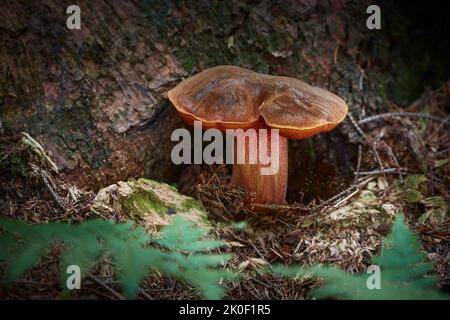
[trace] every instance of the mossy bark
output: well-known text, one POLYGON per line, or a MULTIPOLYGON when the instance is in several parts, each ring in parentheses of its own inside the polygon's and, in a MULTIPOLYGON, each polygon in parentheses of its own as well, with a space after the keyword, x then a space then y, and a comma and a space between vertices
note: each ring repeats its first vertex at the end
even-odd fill
MULTIPOLYGON (((366 55, 368 42, 371 37, 365 26, 365 10, 370 1, 212 1, 190 1, 184 2, 161 0, 112 1, 104 0, 77 2, 81 9, 81 30, 67 30, 65 9, 72 3, 66 0, 19 1, 5 0, 0 3, 0 129, 5 133, 26 131, 50 150, 59 168, 71 181, 81 186, 98 188, 133 177, 145 177, 167 181, 179 176, 179 170, 170 160, 172 130, 183 125, 167 101, 166 92, 186 76, 215 65, 232 64, 262 72, 295 77, 336 92, 348 102, 351 112, 357 116, 362 108, 368 113, 380 106, 376 84, 369 84, 365 77, 370 71, 370 55, 366 55)), ((354 168, 356 148, 348 138, 351 126, 344 124, 333 132, 307 141, 290 144, 289 194, 308 193, 308 181, 324 181, 313 174, 327 172, 326 190, 319 185, 323 198, 335 191, 336 183, 329 181, 339 174, 350 176, 354 168)))
POLYGON ((67 30, 65 9, 73 2, 67 1, 46 0, 42 1, 3 1, 0 5, 0 127, 4 133, 27 132, 43 144, 52 154, 59 168, 72 181, 80 186, 99 187, 129 177, 147 176, 157 178, 173 176, 176 172, 170 164, 170 132, 183 124, 172 113, 166 101, 165 92, 185 74, 184 69, 171 53, 166 44, 155 38, 154 23, 143 15, 138 2, 88 1, 78 1, 81 11, 81 30, 67 30))

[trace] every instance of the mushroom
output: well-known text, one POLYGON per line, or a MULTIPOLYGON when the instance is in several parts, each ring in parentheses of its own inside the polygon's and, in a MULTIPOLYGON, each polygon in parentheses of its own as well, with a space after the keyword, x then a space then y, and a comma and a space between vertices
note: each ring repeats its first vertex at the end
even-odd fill
MULTIPOLYGON (((250 129, 268 129, 269 135, 258 134, 258 146, 268 145, 266 150, 270 150, 270 135, 275 128, 279 130, 278 148, 279 156, 279 171, 272 175, 262 175, 260 170, 263 165, 259 160, 256 164, 246 163, 234 163, 231 184, 245 187, 256 194, 254 201, 258 203, 280 204, 284 202, 287 187, 288 173, 288 146, 287 139, 304 139, 320 133, 332 130, 345 118, 348 108, 344 101, 336 95, 326 90, 312 86, 293 78, 261 74, 235 66, 217 66, 203 71, 183 81, 168 92, 168 96, 182 118, 190 125, 195 121, 201 121, 204 128, 216 128, 224 131, 228 129, 243 129, 244 134, 250 129)), ((235 148, 242 148, 248 160, 256 149, 250 147, 247 139, 245 144, 235 144, 235 148)), ((236 135, 236 139, 243 134, 242 131, 236 135)))

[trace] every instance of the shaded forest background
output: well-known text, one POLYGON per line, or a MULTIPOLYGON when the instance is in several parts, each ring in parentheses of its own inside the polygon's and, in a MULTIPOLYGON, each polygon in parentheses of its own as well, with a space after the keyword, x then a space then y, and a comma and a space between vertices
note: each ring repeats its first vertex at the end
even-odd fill
MULTIPOLYGON (((227 242, 224 252, 233 254, 226 267, 243 274, 240 281, 225 284, 228 299, 304 299, 320 282, 307 278, 293 280, 261 275, 257 267, 274 263, 335 265, 347 272, 365 272, 372 258, 380 252, 382 239, 387 235, 397 214, 403 213, 409 230, 418 234, 439 281, 438 288, 448 292, 450 285, 450 150, 449 124, 450 120, 450 2, 432 1, 415 5, 405 1, 380 1, 382 30, 369 30, 366 26, 368 0, 207 1, 113 0, 81 1, 82 30, 67 30, 65 9, 73 2, 64 0, 20 1, 6 0, 0 2, 0 216, 29 223, 68 222, 73 226, 95 216, 115 222, 130 220, 148 230, 156 226, 145 219, 149 207, 157 201, 169 220, 175 208, 154 199, 154 194, 188 202, 181 209, 197 210, 213 227, 210 235, 227 242), (248 205, 248 192, 227 185, 230 169, 224 166, 172 165, 170 135, 175 128, 186 127, 167 99, 167 91, 184 79, 206 68, 225 64, 232 64, 264 73, 294 77, 338 93, 349 105, 349 116, 336 130, 306 140, 289 142, 289 178, 287 204, 256 215, 248 205), (228 225, 235 221, 247 221, 248 229, 238 231, 228 225)), ((61 298, 58 258, 62 249, 56 247, 9 290, 0 286, 0 298, 61 298)), ((78 297, 124 299, 108 261, 101 261, 83 281, 83 290, 74 294, 78 297)), ((140 286, 138 299, 185 299, 197 297, 194 291, 168 276, 151 276, 140 286)), ((0 263, 0 279, 5 273, 5 265, 0 263)))
MULTIPOLYGON (((3 1, 0 7, 0 62, 0 129, 2 134, 13 134, 24 130, 35 137, 52 153, 58 167, 68 179, 82 188, 98 189, 119 180, 143 176, 183 185, 183 171, 189 176, 198 168, 183 169, 170 164, 170 135, 173 129, 183 125, 169 104, 165 92, 184 78, 208 67, 223 64, 237 65, 260 72, 295 77, 336 92, 346 99, 355 118, 382 112, 389 101, 407 109, 427 88, 436 88, 447 80, 449 71, 448 2, 437 2, 416 6, 403 2, 382 2, 382 30, 366 29, 366 8, 372 1, 157 1, 81 1, 82 29, 71 31, 65 27, 67 1, 23 1, 3 1)), ((355 169, 356 147, 341 133, 347 129, 345 123, 338 131, 309 140, 291 143, 290 173, 291 181, 289 195, 295 198, 301 190, 311 199, 322 189, 322 198, 331 195, 341 182, 336 180, 348 178, 355 169), (338 149, 329 146, 340 145, 338 149)))

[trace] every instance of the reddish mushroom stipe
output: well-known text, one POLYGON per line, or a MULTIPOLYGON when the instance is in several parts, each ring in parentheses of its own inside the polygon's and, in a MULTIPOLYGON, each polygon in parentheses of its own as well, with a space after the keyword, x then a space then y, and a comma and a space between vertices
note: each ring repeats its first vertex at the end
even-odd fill
MULTIPOLYGON (((253 71, 233 66, 220 66, 207 69, 181 82, 174 88, 167 93, 169 98, 185 122, 192 125, 196 121, 201 121, 203 128, 216 128, 223 131, 227 129, 278 129, 281 136, 279 140, 279 161, 281 170, 272 176, 260 176, 259 171, 261 164, 234 164, 232 183, 243 186, 256 193, 255 202, 264 203, 282 203, 285 197, 287 182, 287 139, 304 139, 320 133, 332 130, 344 119, 348 111, 348 107, 340 97, 326 90, 311 86, 300 80, 286 77, 259 74, 253 71)), ((246 154, 252 152, 247 144, 241 147, 246 154)), ((268 143, 266 139, 258 135, 258 145, 261 138, 263 143, 268 143)))

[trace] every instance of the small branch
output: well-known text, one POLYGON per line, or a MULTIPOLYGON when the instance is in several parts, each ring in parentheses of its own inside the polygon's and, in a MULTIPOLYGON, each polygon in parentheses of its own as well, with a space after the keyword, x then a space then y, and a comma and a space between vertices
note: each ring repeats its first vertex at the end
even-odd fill
POLYGON ((317 209, 327 205, 337 200, 339 202, 341 197, 346 197, 349 193, 353 193, 355 189, 356 190, 359 190, 357 186, 355 185, 351 185, 351 186, 342 191, 328 199, 324 202, 316 207, 315 209, 317 209))
POLYGON ((144 290, 142 288, 138 289, 140 290, 140 292, 146 299, 151 300, 156 300, 144 290))
POLYGON ((378 143, 380 138, 378 133, 376 140, 373 142, 372 147, 373 153, 374 151, 375 158, 378 164, 381 171, 385 178, 386 178, 385 176, 384 167, 380 156, 378 150, 378 143))
POLYGON ((335 204, 334 203, 333 208, 336 208, 340 206, 340 205, 348 200, 358 193, 361 190, 357 189, 355 191, 348 195, 344 198, 335 204))
POLYGON ((440 122, 440 123, 444 122, 442 119, 436 116, 432 116, 427 114, 420 113, 406 112, 391 112, 393 113, 388 113, 380 114, 368 117, 365 118, 358 121, 359 126, 360 125, 365 124, 370 122, 389 118, 398 117, 411 117, 422 118, 434 121, 440 122))
POLYGON ((356 183, 357 177, 359 172, 360 172, 362 160, 362 146, 360 143, 358 146, 358 156, 356 170, 355 174, 354 183, 356 183))
POLYGON ((33 170, 36 174, 40 176, 44 184, 52 197, 59 207, 65 211, 67 209, 64 203, 57 193, 54 189, 54 185, 50 179, 45 172, 35 165, 31 163, 31 166, 33 170))
MULTIPOLYGON (((391 147, 384 141, 383 140, 381 144, 387 153, 391 158, 397 168, 400 168, 400 166, 396 156, 393 151, 391 147)), ((401 172, 399 174, 399 178, 402 183, 403 181, 403 176, 401 172)))
POLYGON ((349 117, 350 121, 357 131, 362 137, 365 137, 365 134, 361 127, 360 127, 350 112, 348 114, 348 119, 349 117))
POLYGON ((121 294, 116 291, 108 285, 103 281, 97 277, 92 274, 89 274, 88 277, 90 278, 106 289, 118 299, 121 300, 126 300, 126 298, 121 294))
POLYGON ((22 137, 23 135, 22 141, 25 145, 29 146, 35 153, 45 159, 55 172, 58 173, 58 168, 57 166, 46 153, 43 147, 34 139, 27 133, 26 132, 22 132, 22 137))
POLYGON ((440 131, 445 125, 449 123, 450 119, 450 116, 448 116, 443 120, 442 120, 441 124, 439 126, 436 130, 436 131, 440 131))
POLYGON ((372 175, 388 173, 397 173, 399 174, 404 173, 408 170, 405 168, 388 168, 381 170, 377 170, 365 171, 355 172, 355 175, 359 175, 363 176, 368 175, 372 175))
POLYGON ((252 209, 260 209, 279 210, 288 210, 292 208, 292 206, 291 205, 287 205, 269 204, 265 204, 255 203, 251 205, 252 207, 252 209))

